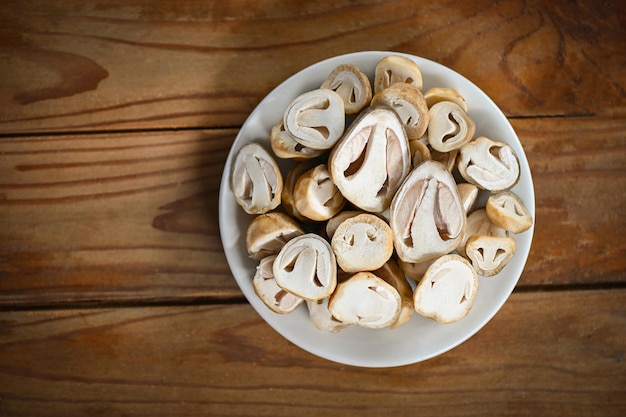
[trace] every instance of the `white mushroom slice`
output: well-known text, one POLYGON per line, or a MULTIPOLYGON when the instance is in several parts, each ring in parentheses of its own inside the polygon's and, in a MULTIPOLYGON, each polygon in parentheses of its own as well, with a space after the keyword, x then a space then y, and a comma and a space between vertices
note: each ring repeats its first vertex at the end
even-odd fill
POLYGON ((309 312, 309 316, 316 328, 334 333, 336 333, 350 325, 342 322, 332 315, 328 308, 329 296, 322 299, 314 301, 305 301, 309 312))
POLYGON ((295 206, 294 193, 295 184, 302 174, 316 166, 315 162, 311 160, 295 163, 285 176, 281 199, 282 201, 282 205, 287 213, 291 216, 300 221, 310 220, 298 212, 295 206))
POLYGON ((370 272, 359 272, 347 280, 339 284, 329 301, 329 309, 332 315, 342 322, 369 328, 381 328, 389 326, 397 321, 402 307, 402 301, 399 293, 394 287, 381 278, 370 272))
POLYGON ((396 82, 401 82, 411 84, 421 90, 423 84, 421 71, 418 65, 410 59, 402 56, 390 55, 380 60, 375 68, 374 85, 374 93, 378 93, 396 82))
POLYGON ((417 263, 405 262, 401 260, 398 261, 398 265, 405 275, 414 280, 418 282, 422 279, 427 270, 438 258, 434 258, 427 261, 417 263))
POLYGON ((372 273, 381 278, 394 287, 398 292, 401 298, 401 303, 400 312, 397 320, 390 325, 391 328, 395 328, 409 321, 414 311, 413 294, 413 290, 407 279, 396 261, 392 258, 379 269, 378 269, 372 273))
POLYGON ((476 185, 481 188, 494 192, 507 190, 516 184, 519 178, 520 169, 518 159, 512 148, 506 143, 494 141, 483 136, 480 136, 463 146, 460 150, 460 155, 458 163, 459 172, 465 180, 476 185))
POLYGON ((468 239, 465 249, 467 256, 478 274, 486 277, 490 277, 496 275, 503 269, 512 257, 516 249, 516 242, 514 238, 510 237, 499 237, 479 235, 474 235, 468 239))
POLYGON ((529 229, 533 225, 533 220, 531 215, 518 196, 511 192, 507 191, 496 194, 489 197, 486 204, 486 214, 493 224, 510 232, 517 233, 521 233, 529 229))
POLYGON ((342 211, 337 214, 327 221, 325 229, 327 237, 332 240, 335 232, 341 223, 347 219, 365 213, 364 211, 356 210, 349 210, 345 211, 342 211))
POLYGON ((433 105, 429 110, 430 116, 430 122, 428 126, 428 138, 430 146, 434 149, 440 152, 448 152, 460 148, 471 140, 476 130, 475 123, 463 109, 455 103, 448 101, 443 101, 433 105))
POLYGON ((361 209, 372 212, 382 212, 389 204, 393 196, 410 169, 410 157, 407 138, 401 123, 394 112, 384 107, 370 107, 362 112, 346 131, 343 137, 332 150, 328 162, 331 178, 345 198, 361 209))
POLYGON ((255 292, 265 305, 275 312, 281 314, 286 314, 293 311, 302 304, 304 300, 286 291, 277 285, 273 273, 273 265, 276 255, 272 255, 262 259, 257 267, 252 283, 255 292))
POLYGON ((472 210, 476 202, 478 196, 479 188, 473 184, 467 183, 458 183, 457 187, 462 204, 467 215, 472 210))
POLYGON ((302 174, 298 179, 295 184, 293 193, 295 209, 303 216, 314 221, 324 221, 329 219, 339 212, 343 208, 345 201, 343 196, 330 178, 327 166, 323 163, 302 174))
POLYGON ((405 83, 394 83, 374 96, 371 102, 371 106, 385 106, 390 108, 397 114, 405 129, 408 140, 417 139, 424 135, 429 125, 430 113, 423 96, 420 90, 413 85, 405 83))
POLYGON ((271 212, 255 217, 250 223, 246 232, 246 245, 249 255, 253 258, 259 260, 271 255, 277 254, 286 242, 297 236, 304 234, 303 230, 297 222, 286 214, 279 212, 271 212))
POLYGON ((475 235, 480 235, 502 237, 507 237, 507 231, 493 224, 489 219, 484 208, 480 208, 471 212, 467 217, 467 226, 464 235, 456 249, 459 254, 466 257, 465 247, 469 238, 475 235))
POLYGON ((437 259, 428 269, 426 273, 414 291, 414 299, 415 311, 440 323, 450 323, 455 322, 465 317, 473 305, 478 288, 478 279, 476 271, 467 260, 456 254, 449 254, 437 259))
POLYGON ((458 194, 456 184, 452 175, 442 164, 432 161, 425 161, 411 172, 394 197, 390 207, 390 225, 394 233, 394 245, 400 259, 406 262, 419 263, 447 253, 454 250, 464 235, 466 224, 466 215, 458 194))
POLYGON ((409 143, 409 148, 410 150, 412 167, 416 167, 426 160, 432 160, 432 156, 428 147, 425 143, 419 140, 410 140, 409 143))
POLYGON ((370 82, 367 76, 356 66, 349 64, 343 64, 336 67, 329 75, 320 87, 332 90, 341 96, 344 102, 345 114, 354 114, 359 112, 369 105, 372 98, 372 90, 370 82))
POLYGON ((316 89, 305 93, 299 96, 290 103, 284 114, 284 124, 285 128, 297 142, 306 147, 321 150, 331 149, 343 133, 345 128, 345 117, 343 99, 334 91, 327 89, 316 89))
POLYGON ((253 142, 243 146, 238 152, 234 160, 231 176, 231 187, 236 200, 247 214, 262 214, 274 209, 280 204, 283 180, 279 167, 273 157, 259 144, 253 142))
POLYGON ((283 120, 281 120, 274 125, 270 132, 270 142, 272 150, 276 156, 283 159, 302 160, 314 158, 323 154, 326 150, 317 150, 304 146, 295 140, 295 139, 289 132, 285 130, 283 120))
POLYGON ((331 245, 336 257, 339 267, 346 272, 371 271, 382 267, 389 259, 393 252, 393 240, 391 228, 386 222, 374 214, 364 213, 347 219, 338 226, 332 238, 331 245))
POLYGON ((467 104, 463 96, 456 90, 451 88, 433 87, 428 90, 424 93, 424 97, 429 108, 435 104, 442 101, 448 101, 453 102, 463 109, 466 113, 468 111, 467 104))
POLYGON ((273 271, 277 284, 282 288, 306 300, 314 301, 331 295, 337 286, 337 272, 336 259, 329 243, 316 234, 308 233, 295 238, 286 243, 278 254, 273 266, 273 271))

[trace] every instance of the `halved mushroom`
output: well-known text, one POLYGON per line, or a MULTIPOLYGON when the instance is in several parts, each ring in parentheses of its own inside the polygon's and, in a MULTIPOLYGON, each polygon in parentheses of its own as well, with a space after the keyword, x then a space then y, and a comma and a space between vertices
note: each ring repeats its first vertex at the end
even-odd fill
POLYGON ((409 148, 410 150, 412 167, 415 167, 427 160, 432 160, 432 156, 428 147, 425 143, 419 140, 410 140, 409 143, 409 148))
POLYGON ((452 88, 440 87, 433 87, 428 90, 424 93, 424 97, 429 108, 435 104, 442 101, 448 101, 453 102, 463 109, 466 113, 468 109, 466 102, 464 98, 459 92, 452 88))
POLYGON ((359 272, 347 280, 338 284, 336 290, 330 298, 328 307, 332 315, 342 322, 369 328, 381 328, 389 326, 397 321, 402 307, 402 300, 400 295, 394 287, 381 278, 370 272, 359 272))
POLYGON ((393 252, 393 240, 392 231, 388 224, 376 215, 369 213, 364 213, 347 219, 340 224, 332 237, 331 246, 335 254, 339 267, 346 272, 371 271, 382 267, 389 259, 393 252))
POLYGON ((349 218, 353 217, 366 212, 359 210, 345 210, 347 211, 342 211, 337 214, 327 221, 325 228, 327 239, 332 239, 336 230, 342 222, 349 218))
POLYGON ((466 227, 466 215, 459 197, 455 181, 451 174, 442 164, 432 161, 425 161, 411 172, 394 197, 390 206, 390 225, 394 233, 394 245, 400 259, 406 262, 419 263, 446 254, 455 249, 462 238, 466 227))
POLYGON ((270 132, 270 143, 272 150, 276 156, 283 159, 302 160, 314 158, 323 154, 327 150, 320 150, 314 149, 304 146, 295 140, 295 138, 285 129, 283 120, 279 120, 273 127, 270 132))
POLYGON ((274 158, 258 143, 252 142, 240 148, 233 162, 233 167, 231 175, 231 186, 236 202, 249 214, 262 214, 274 209, 280 204, 283 184, 282 174, 274 158))
POLYGON ((270 212, 255 217, 250 223, 246 232, 246 245, 249 255, 253 258, 259 260, 271 255, 277 254, 286 242, 297 236, 304 234, 304 232, 300 225, 293 219, 287 215, 281 212, 270 212))
POLYGON ((448 152, 460 148, 471 140, 476 130, 475 123, 463 109, 455 103, 448 101, 442 101, 435 104, 429 109, 430 117, 430 122, 428 126, 428 138, 430 146, 434 149, 440 152, 448 152))
POLYGON ((374 84, 374 93, 378 93, 388 87, 393 83, 400 82, 411 84, 421 90, 423 84, 421 71, 418 65, 412 60, 403 56, 391 55, 380 60, 377 64, 375 69, 374 84))
POLYGON ((371 106, 385 106, 390 108, 397 114, 405 129, 408 140, 417 139, 424 135, 429 125, 430 113, 420 89, 411 84, 405 83, 395 83, 376 94, 371 101, 371 106))
POLYGON ((316 163, 312 160, 305 160, 307 161, 302 161, 295 164, 291 167, 285 176, 281 199, 282 201, 282 205, 287 213, 291 216, 300 221, 310 220, 298 212, 295 206, 294 194, 295 184, 302 174, 316 166, 316 163))
POLYGON ((458 183, 457 186, 458 192, 466 214, 468 214, 473 208, 478 196, 478 187, 473 184, 467 183, 458 183))
POLYGON ((331 295, 337 286, 337 266, 335 256, 329 243, 319 236, 313 233, 309 233, 293 238, 284 245, 273 264, 273 271, 277 284, 282 288, 306 300, 314 301, 331 295))
POLYGON ((309 316, 314 325, 320 330, 324 330, 336 333, 350 325, 342 322, 333 316, 328 308, 329 297, 327 297, 314 301, 305 301, 309 312, 309 316))
POLYGON ((331 179, 326 164, 321 164, 301 174, 295 184, 293 193, 295 209, 303 216, 314 221, 322 221, 330 219, 342 209, 345 203, 345 199, 331 179))
POLYGON ((509 145, 503 142, 497 142, 483 136, 480 136, 466 144, 460 150, 460 155, 458 163, 459 172, 465 180, 476 185, 481 188, 494 192, 504 191, 509 189, 518 182, 520 171, 519 162, 515 153, 509 145))
POLYGON ((326 150, 331 148, 343 134, 345 127, 345 116, 343 98, 333 91, 328 89, 316 89, 302 94, 291 102, 284 113, 284 124, 285 128, 297 142, 306 147, 319 150, 326 150))
POLYGON ((500 237, 507 237, 507 231, 493 224, 489 219, 486 213, 486 208, 480 208, 471 212, 467 217, 467 226, 464 235, 456 249, 458 253, 467 258, 465 248, 467 242, 469 238, 475 235, 480 235, 500 237))
POLYGON ((530 213, 518 196, 511 192, 507 191, 496 194, 489 197, 486 204, 486 213, 492 223, 510 232, 517 233, 521 233, 529 229, 534 222, 530 213))
POLYGON ((382 107, 370 107, 362 112, 346 131, 343 137, 332 150, 328 162, 331 178, 345 198, 361 209, 372 212, 381 212, 388 206, 393 196, 410 169, 410 157, 407 138, 400 121, 392 110, 382 107))
POLYGON ((395 288, 400 296, 401 300, 400 312, 397 320, 390 325, 391 328, 395 328, 409 321, 414 311, 413 294, 413 290, 395 259, 392 258, 379 269, 378 269, 372 273, 384 280, 395 288))
POLYGON ((276 255, 272 255, 262 259, 257 267, 252 283, 255 292, 265 305, 275 312, 281 314, 286 314, 293 311, 302 304, 304 300, 286 291, 277 285, 273 273, 273 265, 276 255))
POLYGON ((465 249, 467 256, 478 274, 486 277, 490 277, 499 273, 506 265, 513 256, 516 249, 516 242, 514 238, 510 237, 501 237, 478 235, 474 235, 468 239, 465 249))
POLYGON ((476 271, 467 260, 456 254, 451 254, 440 257, 432 264, 414 291, 414 300, 415 310, 420 314, 441 323, 450 323, 455 322, 465 317, 473 305, 478 288, 478 279, 476 271))
POLYGON ((343 64, 336 67, 328 76, 321 86, 321 88, 329 89, 334 91, 342 97, 346 114, 354 114, 359 112, 369 105, 372 98, 372 90, 370 82, 367 76, 356 66, 349 64, 343 64))

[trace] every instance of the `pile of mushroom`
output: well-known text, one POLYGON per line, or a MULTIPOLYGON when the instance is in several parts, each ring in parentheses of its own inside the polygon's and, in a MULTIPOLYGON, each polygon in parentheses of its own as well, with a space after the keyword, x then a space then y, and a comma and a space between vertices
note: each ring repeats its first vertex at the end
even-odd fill
POLYGON ((334 69, 319 87, 294 98, 272 129, 269 138, 271 150, 252 142, 240 148, 234 160, 230 180, 235 199, 246 213, 256 216, 250 223, 246 235, 247 253, 259 263, 252 282, 256 294, 272 311, 285 315, 305 304, 316 328, 336 332, 351 325, 373 328, 396 327, 406 323, 414 312, 442 323, 456 322, 466 316, 472 307, 479 287, 479 278, 495 279, 514 255, 516 247, 515 235, 531 228, 533 220, 520 198, 510 191, 520 178, 519 158, 508 144, 479 135, 460 92, 442 85, 422 93, 422 75, 415 61, 394 54, 379 61, 372 81, 357 67, 346 63, 334 69), (475 208, 479 193, 488 193, 487 206, 475 208), (285 173, 280 169, 276 159, 292 161, 285 173))

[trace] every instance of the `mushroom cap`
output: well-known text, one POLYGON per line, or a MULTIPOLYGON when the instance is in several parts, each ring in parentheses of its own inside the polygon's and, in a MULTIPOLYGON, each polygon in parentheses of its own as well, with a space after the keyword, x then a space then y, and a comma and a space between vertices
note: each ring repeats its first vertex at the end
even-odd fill
POLYGON ((268 256, 277 254, 286 242, 297 236, 305 234, 299 223, 289 216, 281 212, 270 212, 255 217, 250 223, 246 231, 246 247, 250 256, 255 259, 260 260, 268 256))
POLYGON ((414 300, 415 310, 420 314, 441 323, 450 323, 458 321, 467 315, 473 305, 478 288, 478 279, 476 271, 466 259, 456 254, 449 254, 439 258, 429 267, 424 276, 414 290, 414 300))
POLYGON ((466 113, 468 111, 467 104, 463 96, 456 90, 452 88, 442 87, 433 87, 428 90, 424 93, 424 97, 428 107, 430 108, 435 104, 442 101, 448 101, 453 102, 463 109, 466 113))
POLYGON ((496 275, 506 266, 516 250, 516 242, 514 238, 510 237, 487 236, 481 235, 474 235, 469 238, 465 247, 465 251, 475 270, 482 276, 489 277, 496 275))
POLYGON ((339 212, 343 207, 345 203, 345 199, 339 190, 330 178, 329 172, 326 164, 320 164, 300 175, 296 182, 293 190, 294 206, 298 213, 307 218, 316 221, 324 221, 329 219, 339 212))
POLYGON ((506 230, 513 233, 521 233, 529 229, 533 225, 533 220, 532 216, 519 197, 515 194, 509 191, 505 191, 496 194, 489 197, 486 204, 486 214, 493 224, 506 230))
POLYGON ((359 112, 369 105, 372 98, 372 90, 370 82, 367 76, 356 66, 349 64, 342 64, 335 68, 322 83, 321 88, 329 89, 337 93, 343 99, 345 112, 347 114, 354 114, 359 112))
POLYGON ((394 245, 398 255, 403 262, 418 263, 446 254, 455 249, 464 235, 466 224, 466 215, 458 194, 456 184, 452 175, 442 164, 434 161, 425 161, 413 170, 406 179, 394 197, 390 206, 390 225, 394 233, 394 245))
POLYGON ((297 142, 306 147, 319 150, 326 150, 332 148, 342 135, 345 128, 344 102, 340 95, 329 89, 316 89, 304 93, 297 97, 290 103, 285 111, 283 119, 285 128, 297 142))
POLYGON ((386 222, 374 214, 364 213, 347 219, 338 226, 332 238, 331 245, 336 257, 339 267, 346 272, 372 271, 381 268, 389 259, 393 252, 393 241, 392 230, 386 222))
POLYGON ((407 138, 401 122, 393 111, 384 107, 370 107, 362 112, 351 124, 342 138, 331 151, 328 162, 331 178, 346 199, 362 210, 373 212, 381 212, 387 208, 393 196, 410 169, 410 157, 407 138))
POLYGON ((309 316, 316 328, 334 333, 336 333, 350 325, 342 322, 333 316, 328 308, 329 297, 327 297, 314 301, 305 301, 309 312, 309 316))
POLYGON ((494 141, 484 136, 479 136, 460 148, 460 153, 458 163, 458 168, 461 175, 465 180, 476 185, 482 189, 488 190, 494 192, 504 191, 509 189, 515 185, 519 179, 520 171, 519 161, 513 149, 507 143, 494 141))
POLYGON ((459 243, 456 249, 459 254, 466 257, 465 247, 469 238, 475 235, 481 235, 503 237, 507 237, 507 231, 493 224, 489 219, 486 213, 486 208, 478 208, 470 213, 467 217, 467 226, 463 237, 459 243))
POLYGON ((371 101, 371 106, 385 106, 393 110, 401 121, 405 129, 408 140, 417 139, 424 135, 429 125, 430 113, 420 89, 411 84, 405 83, 394 83, 376 94, 371 101))
POLYGON ((428 140, 431 147, 440 152, 448 152, 460 148, 471 140, 476 130, 475 123, 463 109, 452 101, 442 101, 433 105, 429 110, 430 118, 430 122, 428 126, 428 140))
POLYGON ((273 272, 277 283, 281 288, 306 300, 314 301, 331 295, 337 284, 337 266, 335 256, 329 243, 318 235, 309 233, 294 238, 285 244, 278 254, 273 266, 273 272))
POLYGON ((258 297, 262 300, 265 305, 278 314, 287 314, 293 311, 302 304, 304 300, 286 291, 277 285, 273 275, 273 265, 276 255, 271 255, 261 260, 257 268, 252 282, 254 290, 258 297))
POLYGON ((332 315, 342 322, 369 328, 381 328, 389 326, 397 321, 401 310, 402 302, 400 295, 394 287, 381 278, 370 272, 358 272, 347 280, 338 284, 329 301, 329 309, 332 315))
POLYGON ((376 65, 374 79, 374 93, 378 93, 396 82, 401 82, 411 84, 420 89, 423 87, 422 73, 418 65, 412 60, 408 58, 396 55, 390 55, 381 59, 376 65))
POLYGON ((276 156, 283 159, 298 160, 305 160, 315 158, 327 151, 309 148, 296 141, 294 137, 285 129, 283 120, 282 119, 273 126, 270 132, 270 143, 272 150, 276 156))
POLYGON ((249 214, 262 214, 274 209, 280 204, 283 184, 282 174, 274 158, 258 143, 252 142, 241 147, 235 157, 231 174, 231 186, 236 202, 249 214))

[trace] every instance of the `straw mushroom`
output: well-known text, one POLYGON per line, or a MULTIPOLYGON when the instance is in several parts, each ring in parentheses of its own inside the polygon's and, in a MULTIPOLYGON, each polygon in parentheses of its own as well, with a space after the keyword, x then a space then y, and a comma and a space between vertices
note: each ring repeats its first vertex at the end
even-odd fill
POLYGON ((294 206, 298 213, 307 218, 316 221, 324 221, 329 219, 339 212, 343 207, 345 203, 345 199, 330 178, 328 169, 326 164, 321 164, 303 173, 296 181, 293 191, 294 206))
POLYGON ((428 138, 430 146, 434 149, 440 152, 449 152, 453 150, 458 149, 471 140, 476 130, 475 123, 461 107, 450 101, 442 101, 433 105, 429 110, 430 118, 430 122, 428 126, 428 138))
POLYGON ((452 88, 442 87, 433 87, 428 90, 424 93, 424 97, 428 107, 430 108, 435 104, 442 101, 448 101, 452 102, 456 104, 460 107, 466 112, 468 111, 467 104, 463 96, 456 90, 452 88))
POLYGON ((270 143, 272 150, 276 156, 283 159, 302 160, 314 158, 323 154, 326 150, 320 150, 314 149, 304 146, 295 140, 295 138, 285 129, 283 120, 282 119, 274 125, 270 132, 270 143))
POLYGON ((305 301, 309 312, 309 316, 316 328, 334 333, 336 333, 350 325, 342 322, 334 317, 328 308, 329 297, 327 297, 314 301, 305 301))
POLYGON ((344 102, 345 114, 354 114, 359 112, 369 105, 372 98, 372 90, 370 82, 367 76, 356 66, 349 64, 343 64, 336 67, 328 76, 321 86, 321 88, 330 89, 340 95, 344 102))
POLYGON ((458 192, 466 214, 470 212, 473 208, 476 202, 478 196, 479 188, 473 184, 467 183, 458 183, 457 186, 458 192))
POLYGON ((486 208, 478 208, 467 215, 467 226, 463 237, 456 248, 457 252, 466 258, 465 246, 469 238, 475 235, 479 235, 501 237, 507 237, 507 231, 502 228, 497 226, 490 221, 486 213, 486 208))
POLYGON ((478 235, 474 235, 468 239, 465 249, 468 258, 479 275, 490 277, 499 273, 507 264, 513 256, 516 249, 516 242, 514 238, 510 237, 502 237, 478 235))
POLYGON ((486 204, 486 213, 492 223, 510 232, 517 233, 521 233, 527 230, 532 226, 533 222, 532 216, 519 197, 509 191, 496 194, 489 197, 486 204))
POLYGON ((371 106, 387 106, 397 114, 405 129, 408 140, 417 139, 424 135, 429 125, 430 113, 420 89, 411 84, 405 83, 395 83, 376 94, 371 101, 371 106))
POLYGON ((391 323, 389 327, 395 328, 409 321, 414 311, 413 294, 413 290, 395 259, 393 257, 380 268, 372 272, 377 276, 381 278, 395 288, 400 296, 401 300, 400 312, 398 318, 395 322, 391 323))
POLYGON ((400 82, 411 84, 420 89, 423 87, 422 73, 418 65, 412 59, 397 55, 389 55, 378 62, 375 69, 374 82, 374 94, 382 91, 393 83, 400 82))
POLYGON ((286 242, 297 236, 304 234, 303 230, 297 222, 289 216, 281 212, 270 212, 255 217, 250 223, 246 231, 246 245, 248 253, 253 259, 260 260, 271 255, 277 254, 286 242))
POLYGON ((482 189, 497 192, 507 190, 517 183, 520 173, 520 169, 519 162, 515 153, 509 145, 503 142, 494 141, 484 136, 480 136, 461 147, 458 163, 458 168, 461 175, 465 180, 476 185, 482 189))
POLYGON ((252 283, 255 292, 265 305, 278 314, 287 314, 293 311, 302 304, 304 300, 286 291, 277 285, 273 275, 273 265, 276 255, 272 255, 262 259, 257 267, 252 283))

